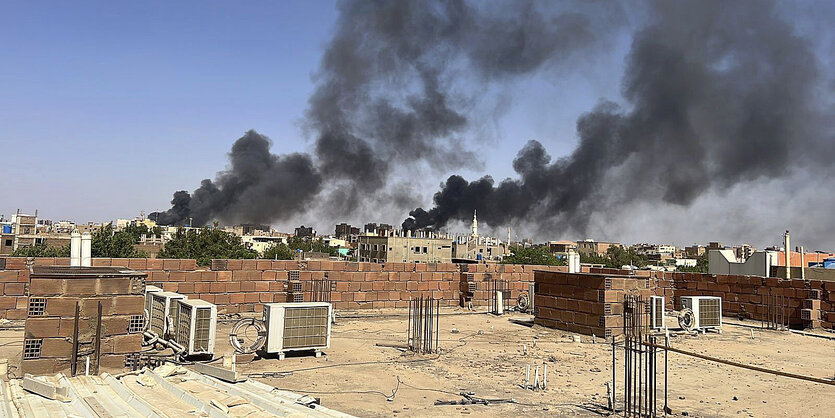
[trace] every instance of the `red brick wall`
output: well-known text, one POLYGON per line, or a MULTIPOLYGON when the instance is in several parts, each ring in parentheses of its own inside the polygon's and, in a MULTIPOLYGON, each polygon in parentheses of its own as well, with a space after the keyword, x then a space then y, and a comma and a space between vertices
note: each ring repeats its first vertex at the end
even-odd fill
MULTIPOLYGON (((490 264, 455 264, 447 263, 425 264, 389 263, 383 264, 321 261, 214 260, 212 268, 197 267, 195 260, 141 259, 93 259, 93 266, 125 266, 148 273, 148 283, 216 303, 222 313, 255 312, 263 302, 284 301, 284 284, 290 270, 299 270, 301 281, 327 278, 335 282, 336 289, 331 295, 337 309, 389 308, 407 306, 409 295, 428 294, 444 299, 446 305, 457 305, 469 273, 479 285, 473 299, 473 305, 484 305, 488 302, 487 283, 494 279, 507 280, 514 299, 534 281, 533 270, 564 272, 567 267, 490 264)), ((751 276, 722 276, 694 273, 660 272, 584 268, 585 272, 606 275, 631 275, 652 278, 650 286, 654 294, 666 296, 668 309, 678 308, 677 296, 712 295, 723 297, 723 313, 735 315, 744 310, 757 320, 763 309, 761 296, 768 293, 785 295, 790 310, 787 314, 793 323, 799 324, 801 307, 811 288, 820 290, 820 325, 831 329, 835 323, 835 283, 812 280, 784 280, 751 276)), ((0 318, 24 319, 27 300, 25 287, 29 279, 25 258, 0 258, 0 267, 5 261, 5 270, 0 270, 0 318)), ((38 258, 33 261, 38 265, 69 265, 69 258, 38 258)))
MULTIPOLYGON (((147 283, 217 304, 220 313, 259 312, 263 302, 286 302, 285 284, 291 271, 298 270, 301 282, 328 278, 335 287, 330 299, 338 309, 390 308, 407 307, 409 298, 423 294, 442 299, 446 306, 458 305, 462 275, 472 273, 483 284, 473 301, 474 305, 484 305, 487 301, 486 282, 493 279, 506 280, 514 298, 533 281, 533 270, 546 268, 556 270, 565 267, 530 266, 493 264, 459 265, 448 263, 388 263, 384 264, 322 261, 220 260, 213 260, 211 268, 198 268, 194 260, 142 259, 93 259, 93 266, 124 266, 148 273, 147 283)), ((7 258, 6 263, 7 270, 0 271, 3 294, 0 298, 0 317, 24 319, 27 301, 25 288, 29 273, 24 258, 7 258)), ((37 258, 34 263, 40 265, 69 265, 69 258, 37 258)))

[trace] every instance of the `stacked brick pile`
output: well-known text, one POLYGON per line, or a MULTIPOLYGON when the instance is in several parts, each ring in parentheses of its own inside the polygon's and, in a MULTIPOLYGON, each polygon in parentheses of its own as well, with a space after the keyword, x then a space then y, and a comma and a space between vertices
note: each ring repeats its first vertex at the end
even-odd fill
POLYGON ((95 339, 98 322, 98 305, 102 304, 100 355, 100 366, 102 371, 124 368, 126 354, 138 352, 141 348, 144 303, 145 273, 125 269, 76 267, 40 268, 36 267, 31 274, 29 289, 22 369, 23 373, 38 375, 52 374, 62 371, 69 371, 71 367, 76 306, 79 305, 78 357, 77 370, 84 370, 86 356, 90 355, 92 367, 95 367, 95 339))
POLYGON ((642 277, 628 276, 609 276, 601 274, 535 271, 535 323, 544 326, 577 333, 608 338, 622 333, 623 300, 626 294, 638 295, 647 300, 655 292, 649 288, 650 280, 642 277))

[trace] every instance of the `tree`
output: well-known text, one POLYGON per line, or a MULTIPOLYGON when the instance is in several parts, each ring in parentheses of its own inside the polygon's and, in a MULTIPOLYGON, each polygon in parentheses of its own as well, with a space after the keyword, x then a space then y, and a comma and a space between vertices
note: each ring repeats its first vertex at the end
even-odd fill
POLYGON ((296 252, 296 250, 300 250, 303 252, 319 252, 328 254, 331 256, 338 256, 338 251, 336 247, 332 247, 325 243, 320 239, 303 238, 294 236, 288 238, 287 246, 292 252, 296 252))
POLYGON ((607 250, 606 255, 600 255, 595 253, 581 254, 581 262, 591 264, 601 264, 609 268, 619 269, 626 265, 632 265, 638 267, 644 267, 649 263, 648 258, 644 255, 639 255, 633 248, 626 248, 616 245, 612 245, 607 250))
POLYGON ((158 254, 158 258, 192 258, 197 260, 197 264, 203 266, 211 265, 211 259, 252 259, 257 257, 257 252, 247 248, 242 244, 240 237, 216 228, 204 228, 197 230, 190 230, 178 229, 171 240, 165 244, 164 249, 158 254))
POLYGON ((686 272, 708 273, 708 257, 706 253, 705 254, 697 258, 697 263, 695 267, 691 267, 683 266, 677 267, 677 271, 686 272))
POLYGON ((278 243, 271 246, 264 251, 262 258, 266 259, 281 260, 289 260, 293 259, 294 252, 290 249, 288 245, 283 243, 278 243))
POLYGON ((91 246, 91 257, 119 258, 138 258, 147 256, 144 252, 137 250, 134 246, 138 240, 132 233, 124 231, 115 232, 112 223, 108 223, 93 234, 91 246))
POLYGON ((511 249, 511 255, 505 256, 502 261, 503 264, 517 264, 540 265, 564 265, 565 262, 549 252, 548 248, 545 246, 534 246, 530 247, 516 246, 511 249))
POLYGON ((32 246, 24 247, 20 247, 11 254, 12 257, 70 257, 70 246, 68 245, 57 247, 49 247, 44 243, 40 243, 32 246))

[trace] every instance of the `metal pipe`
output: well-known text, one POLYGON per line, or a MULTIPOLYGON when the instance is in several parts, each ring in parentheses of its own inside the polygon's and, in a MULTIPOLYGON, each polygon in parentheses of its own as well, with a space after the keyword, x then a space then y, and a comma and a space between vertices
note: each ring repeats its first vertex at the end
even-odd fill
POLYGON ((79 326, 80 306, 80 302, 76 301, 73 332, 73 341, 71 361, 71 376, 76 376, 77 370, 78 351, 79 345, 79 326))
POLYGON ((98 314, 96 327, 95 342, 95 374, 98 375, 100 374, 101 346, 101 333, 102 315, 103 311, 102 302, 98 300, 98 314))

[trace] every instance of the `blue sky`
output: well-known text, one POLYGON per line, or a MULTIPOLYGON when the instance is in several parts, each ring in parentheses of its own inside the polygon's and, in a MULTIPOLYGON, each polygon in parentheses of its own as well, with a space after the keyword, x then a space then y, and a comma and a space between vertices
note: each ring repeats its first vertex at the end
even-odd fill
POLYGON ((0 185, 0 212, 8 215, 18 207, 29 212, 37 208, 47 217, 66 217, 82 221, 130 216, 142 209, 164 208, 176 188, 191 188, 223 167, 230 143, 252 127, 272 137, 281 150, 292 151, 306 148, 298 124, 312 87, 311 78, 336 15, 332 2, 312 2, 259 2, 233 3, 225 2, 37 2, 5 3, 0 14, 0 92, 0 141, 7 177, 0 185))

